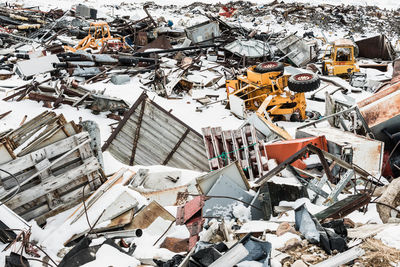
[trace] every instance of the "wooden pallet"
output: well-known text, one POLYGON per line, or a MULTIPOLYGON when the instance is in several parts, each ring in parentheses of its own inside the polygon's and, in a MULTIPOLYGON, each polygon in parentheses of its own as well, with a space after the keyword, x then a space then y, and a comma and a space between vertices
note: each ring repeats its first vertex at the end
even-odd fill
POLYGON ((262 176, 264 170, 261 158, 260 146, 257 137, 255 129, 253 126, 245 126, 238 130, 232 130, 222 131, 221 127, 217 127, 213 128, 209 127, 202 129, 203 135, 203 140, 205 145, 207 156, 209 160, 209 166, 211 170, 216 170, 226 166, 237 160, 249 179, 253 180, 262 176))
POLYGON ((53 112, 46 111, 33 118, 14 130, 12 130, 0 136, 0 164, 8 162, 18 157, 20 157, 58 141, 75 134, 81 131, 77 125, 72 121, 68 123, 62 114, 57 115, 53 112))
MULTIPOLYGON (((86 132, 82 132, 54 143, 21 157, 15 159, 7 163, 0 165, 0 168, 14 175, 18 180, 20 187, 18 193, 5 204, 26 220, 35 218, 39 224, 43 224, 45 219, 73 206, 82 200, 82 187, 88 184, 84 195, 88 195, 93 191, 97 189, 105 180, 101 167, 90 146, 90 135, 86 132)), ((18 188, 16 180, 5 172, 0 172, 0 199, 3 200, 14 193, 18 188)))

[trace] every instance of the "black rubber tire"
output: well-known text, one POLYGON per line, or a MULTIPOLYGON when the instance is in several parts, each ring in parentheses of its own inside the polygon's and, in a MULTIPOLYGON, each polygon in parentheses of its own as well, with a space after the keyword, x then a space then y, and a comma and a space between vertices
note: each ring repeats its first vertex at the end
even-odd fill
POLYGON ((308 92, 314 91, 320 87, 320 79, 318 75, 314 74, 304 73, 293 75, 289 78, 288 82, 288 86, 291 91, 299 93, 308 92))
POLYGON ((254 68, 254 72, 259 73, 278 72, 283 72, 284 70, 284 64, 281 62, 264 62, 259 64, 254 68))

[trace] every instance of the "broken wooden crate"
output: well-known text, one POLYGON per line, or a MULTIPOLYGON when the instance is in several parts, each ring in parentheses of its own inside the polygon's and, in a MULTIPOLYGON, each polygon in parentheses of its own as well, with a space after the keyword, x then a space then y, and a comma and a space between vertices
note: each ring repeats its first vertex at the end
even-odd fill
POLYGON ((16 129, 4 133, 0 135, 0 164, 8 162, 19 157, 23 156, 36 150, 73 135, 81 131, 80 129, 73 121, 67 122, 62 114, 58 115, 54 112, 45 111, 32 119, 26 122, 16 129))
POLYGON ((7 171, 1 172, 0 197, 3 201, 11 195, 16 194, 5 204, 26 220, 35 219, 40 224, 44 223, 45 219, 73 206, 82 200, 83 187, 88 184, 85 188, 85 194, 88 194, 100 186, 105 180, 101 167, 90 146, 91 139, 87 132, 83 132, 61 140, 4 164, 0 165, 0 169, 7 171), (14 177, 9 175, 10 172, 14 177))
POLYGON ((203 144, 201 134, 190 127, 151 100, 143 93, 130 109, 124 115, 123 119, 102 147, 103 151, 108 150, 117 159, 123 163, 129 165, 167 165, 173 167, 188 169, 205 171, 208 169, 207 164, 207 160, 203 144))

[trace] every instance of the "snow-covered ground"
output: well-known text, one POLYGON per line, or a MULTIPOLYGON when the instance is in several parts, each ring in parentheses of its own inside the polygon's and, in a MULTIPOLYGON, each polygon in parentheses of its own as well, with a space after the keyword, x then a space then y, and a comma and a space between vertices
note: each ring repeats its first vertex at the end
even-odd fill
MULTIPOLYGON (((124 3, 129 3, 133 2, 137 3, 141 3, 150 2, 147 0, 136 0, 132 1, 126 0, 116 0, 111 2, 104 0, 87 0, 83 2, 74 0, 70 1, 64 0, 58 0, 53 2, 46 0, 16 0, 15 3, 19 3, 27 5, 45 7, 47 6, 52 7, 56 7, 64 9, 67 9, 71 7, 71 4, 78 4, 80 3, 88 5, 99 8, 105 5, 116 6, 120 5, 124 3)), ((376 6, 382 9, 384 8, 389 9, 397 9, 400 7, 400 3, 396 0, 353 0, 349 1, 343 0, 283 0, 283 2, 288 3, 308 3, 317 5, 320 4, 341 5, 345 4, 346 5, 372 6, 376 6)), ((153 2, 159 5, 182 5, 180 6, 188 5, 195 2, 199 2, 211 4, 219 4, 217 3, 225 4, 231 2, 230 0, 221 0, 217 1, 211 0, 204 0, 200 1, 192 0, 177 0, 173 1, 169 0, 153 0, 153 2)), ((275 1, 269 0, 251 0, 250 2, 259 4, 260 5, 267 5, 275 1)))
MULTIPOLYGON (((200 132, 202 127, 215 126, 220 126, 224 129, 236 129, 244 122, 234 116, 221 104, 213 105, 199 113, 195 109, 201 105, 187 95, 180 99, 165 99, 152 92, 148 92, 149 97, 193 128, 200 132)), ((49 219, 44 229, 39 228, 33 221, 32 234, 31 238, 46 250, 52 258, 60 260, 63 243, 74 234, 88 228, 86 221, 83 217, 71 227, 69 218, 77 206, 49 219)), ((137 258, 155 258, 167 260, 175 254, 165 249, 161 249, 152 245, 166 229, 169 223, 159 218, 147 229, 142 237, 135 240, 138 246, 133 256, 137 258)), ((12 109, 12 113, 0 121, 0 132, 18 127, 23 117, 27 115, 29 120, 47 109, 39 103, 29 100, 25 100, 18 102, 0 102, 0 114, 12 109)), ((101 82, 88 85, 88 89, 105 90, 106 95, 122 98, 130 104, 134 103, 144 89, 149 89, 142 85, 147 81, 147 74, 140 74, 131 79, 130 83, 122 85, 116 85, 101 82)), ((105 114, 93 115, 89 109, 78 109, 67 105, 63 105, 53 111, 58 114, 62 113, 67 120, 93 120, 99 124, 102 141, 106 140, 111 132, 110 124, 116 121, 107 118, 105 114)), ((123 4, 133 2, 116 0, 111 3, 104 0, 87 0, 84 4, 98 8, 100 13, 104 15, 117 14, 121 15, 128 14, 133 17, 139 18, 145 16, 140 5, 127 6, 123 4)), ((135 266, 139 264, 137 260, 122 253, 111 247, 103 246, 96 254, 97 260, 84 266, 135 266)), ((400 2, 393 0, 382 1, 378 0, 335 1, 288 0, 284 2, 305 2, 315 4, 328 4, 339 5, 343 4, 366 5, 376 5, 382 8, 396 9, 400 7, 400 2)), ((182 14, 171 13, 167 10, 151 9, 152 15, 156 17, 163 16, 174 21, 174 27, 182 28, 190 26, 206 20, 204 16, 186 16, 182 14)), ((83 2, 73 0, 68 1, 62 0, 57 1, 39 0, 17 0, 14 2, 30 6, 38 6, 45 10, 56 8, 69 9, 73 5, 83 2)), ((375 205, 370 205, 368 212, 364 213, 356 211, 348 216, 356 223, 382 223, 377 213, 375 205)), ((144 166, 125 166, 112 157, 109 153, 104 152, 105 172, 108 176, 122 168, 128 168, 135 171, 144 166)), ((400 231, 397 226, 383 231, 377 236, 387 245, 400 249, 400 242, 399 237, 392 234, 400 231)), ((289 233, 279 238, 271 234, 266 235, 275 248, 280 248, 288 239, 299 236, 289 233)), ((353 98, 353 103, 370 95, 368 92, 352 93, 346 96, 339 91, 333 96, 347 101, 353 98)), ((300 199, 293 203, 281 203, 281 205, 296 207, 304 202, 312 214, 321 210, 320 206, 312 204, 308 199, 300 199)), ((168 232, 166 236, 172 237, 185 238, 189 236, 186 227, 174 225, 168 232)), ((120 185, 101 201, 95 204, 101 207, 111 202, 125 189, 120 185)), ((297 32, 302 33, 309 30, 299 25, 289 26, 284 24, 275 26, 275 32, 285 29, 289 32, 297 32)), ((2 87, 16 87, 26 83, 15 75, 11 78, 0 82, 2 87)), ((317 101, 307 101, 307 110, 324 113, 325 104, 317 101)), ((225 89, 202 89, 196 94, 218 94, 220 100, 226 98, 225 89)), ((161 5, 186 5, 196 1, 191 0, 161 1, 153 1, 161 5)), ((182 179, 189 184, 200 174, 189 170, 184 170, 182 179)), ((390 66, 388 72, 384 73, 368 70, 368 74, 371 79, 384 76, 391 77, 392 68, 390 66)), ((278 125, 282 125, 292 136, 299 123, 282 122, 278 125)), ((290 211, 280 218, 272 218, 276 222, 286 221, 294 222, 294 212, 290 211)), ((194 71, 191 78, 200 82, 212 73, 194 71)), ((327 34, 328 39, 333 40, 345 35, 348 31, 344 30, 327 34)), ((152 172, 171 170, 171 168, 163 166, 145 166, 152 172)), ((102 209, 93 207, 90 216, 93 220, 98 217, 102 209)), ((259 25, 259 30, 267 30, 272 20, 259 25)), ((243 27, 252 27, 252 23, 241 17, 243 27)), ((253 229, 261 222, 253 222, 242 229, 253 229)), ((204 69, 215 64, 202 58, 204 69)), ((0 99, 10 94, 12 90, 0 91, 0 99)), ((272 230, 276 230, 276 224, 258 226, 264 229, 268 227, 272 230)), ((246 218, 246 211, 238 207, 237 213, 246 218)), ((135 195, 143 205, 148 202, 139 195, 135 195)), ((176 207, 166 207, 172 214, 176 214, 176 207)), ((259 5, 267 4, 272 1, 266 1, 256 0, 259 5)), ((4 262, 4 252, 0 257, 0 267, 4 262)), ((32 262, 31 266, 43 266, 38 262, 32 262)), ((325 91, 320 91, 317 96, 323 97, 325 91)), ((215 3, 215 1, 205 0, 206 3, 215 3)), ((146 2, 140 0, 133 3, 146 2)), ((314 31, 319 32, 315 27, 314 31)))

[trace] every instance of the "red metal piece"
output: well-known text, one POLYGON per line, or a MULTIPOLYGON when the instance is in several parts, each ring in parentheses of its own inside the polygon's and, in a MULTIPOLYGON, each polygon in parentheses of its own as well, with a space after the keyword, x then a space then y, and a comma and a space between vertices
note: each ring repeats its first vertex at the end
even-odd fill
POLYGON ((390 163, 390 159, 389 157, 390 153, 388 151, 384 151, 383 160, 383 166, 386 168, 382 169, 382 175, 385 177, 395 177, 393 173, 392 168, 390 163))
MULTIPOLYGON (((319 136, 317 137, 312 137, 296 139, 278 142, 270 144, 265 144, 265 150, 269 159, 276 159, 279 164, 283 162, 291 156, 309 144, 311 144, 323 150, 328 151, 327 145, 327 141, 325 136, 319 136)), ((306 169, 306 164, 301 160, 297 160, 290 165, 302 169, 306 169)))
POLYGON ((188 202, 183 206, 178 207, 177 211, 176 224, 179 225, 187 224, 190 221, 196 217, 202 217, 202 209, 204 205, 205 201, 205 196, 201 195, 202 196, 196 196, 195 198, 188 202))
POLYGON ((185 224, 190 234, 189 242, 188 246, 188 250, 191 250, 195 245, 199 239, 198 235, 202 230, 205 219, 202 216, 202 209, 204 205, 205 201, 205 196, 201 195, 196 197, 192 200, 188 202, 183 206, 179 206, 177 210, 176 223, 177 225, 181 225, 185 224))
POLYGON ((238 9, 231 7, 223 6, 220 8, 222 8, 224 12, 220 12, 219 14, 220 16, 224 16, 228 18, 232 17, 235 13, 237 10, 238 9))

